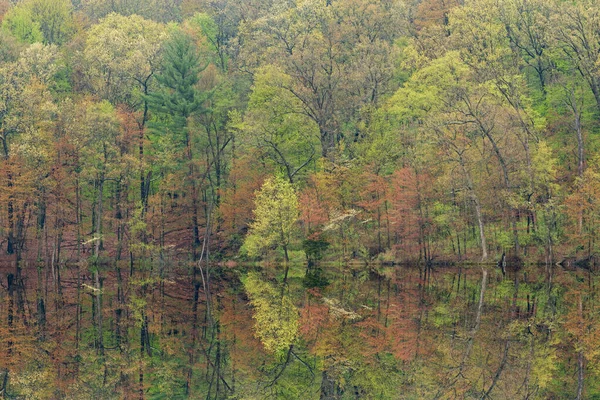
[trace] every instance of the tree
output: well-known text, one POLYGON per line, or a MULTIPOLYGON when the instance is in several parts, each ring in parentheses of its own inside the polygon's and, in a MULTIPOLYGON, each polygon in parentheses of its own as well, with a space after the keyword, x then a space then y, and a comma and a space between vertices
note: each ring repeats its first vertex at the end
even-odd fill
POLYGON ((547 50, 550 46, 551 40, 551 27, 549 23, 551 8, 545 0, 512 0, 505 3, 500 12, 500 20, 505 24, 507 37, 513 50, 519 55, 526 66, 533 69, 537 78, 541 92, 545 96, 548 77, 553 65, 547 50))
MULTIPOLYGON (((289 260, 288 248, 293 238, 297 228, 296 223, 299 217, 299 207, 296 193, 290 182, 278 176, 267 179, 257 194, 254 213, 255 217, 254 221, 251 225, 249 233, 244 244, 244 248, 251 257, 255 257, 271 246, 283 247, 286 264, 289 260)), ((284 280, 287 280, 287 267, 284 280)))
MULTIPOLYGON (((448 53, 444 57, 434 60, 413 74, 408 82, 390 99, 389 114, 402 124, 410 126, 404 129, 404 135, 413 135, 411 146, 414 153, 434 153, 438 164, 440 160, 445 167, 450 169, 449 175, 458 175, 458 188, 466 192, 475 209, 475 220, 478 228, 482 259, 487 260, 488 252, 480 195, 474 179, 477 153, 474 149, 477 135, 472 134, 476 127, 469 126, 472 121, 467 112, 461 111, 461 104, 471 104, 467 97, 460 101, 460 96, 468 96, 464 87, 469 71, 468 67, 460 61, 457 53, 448 53)), ((397 204, 395 212, 396 218, 405 218, 412 215, 403 211, 407 204, 417 206, 420 201, 418 183, 410 170, 397 172, 393 178, 394 198, 404 198, 401 204, 397 204)), ((419 224, 424 224, 423 213, 418 213, 419 224)), ((412 218, 416 217, 413 209, 412 218)), ((413 156, 411 162, 418 158, 413 156)), ((422 238, 421 231, 418 237, 422 238)))
MULTIPOLYGON (((53 63, 52 49, 36 45, 24 52, 21 59, 16 62, 0 65, 0 137, 2 144, 2 151, 3 161, 16 167, 23 162, 22 156, 32 159, 38 159, 39 155, 44 153, 43 146, 37 147, 40 141, 38 135, 42 124, 46 124, 50 119, 54 109, 47 89, 42 83, 50 77, 55 67, 53 63)), ((8 195, 7 210, 9 226, 8 237, 8 252, 12 254, 16 250, 15 234, 24 233, 24 229, 15 229, 21 226, 23 221, 18 222, 17 213, 13 197, 8 195)), ((18 189, 18 177, 22 174, 7 167, 6 171, 6 186, 9 192, 18 189)), ((25 209, 31 204, 25 201, 23 205, 25 209)))
POLYGON ((200 58, 192 40, 187 34, 180 31, 175 33, 170 41, 166 44, 163 58, 162 71, 156 76, 159 84, 158 90, 149 94, 150 108, 162 116, 162 120, 154 127, 161 130, 163 134, 169 133, 174 136, 176 144, 184 146, 185 158, 188 169, 186 177, 187 182, 191 187, 192 214, 191 225, 193 240, 194 257, 197 257, 196 250, 200 245, 199 216, 199 201, 197 169, 194 161, 194 133, 189 124, 189 119, 194 113, 204 112, 203 105, 208 93, 202 93, 195 87, 200 79, 199 74, 205 67, 199 66, 200 58))
POLYGON ((106 183, 118 173, 119 150, 115 144, 118 133, 118 122, 114 107, 106 101, 89 105, 87 111, 87 141, 85 149, 86 167, 83 171, 83 176, 89 180, 93 185, 92 212, 92 227, 93 255, 98 258, 103 247, 104 235, 104 214, 107 206, 104 202, 106 183))
POLYGON ((253 317, 255 321, 255 334, 261 341, 268 352, 273 353, 279 358, 283 358, 288 350, 294 343, 298 335, 299 319, 298 311, 292 301, 289 295, 285 295, 281 296, 281 292, 263 279, 257 273, 249 273, 244 283, 245 288, 250 298, 250 302, 254 308, 255 312, 253 317))
POLYGON ((30 43, 41 42, 43 39, 43 35, 41 31, 39 23, 34 21, 32 13, 30 9, 23 7, 19 7, 17 6, 10 9, 5 15, 2 21, 2 29, 9 32, 21 42, 30 43))
POLYGON ((128 17, 112 13, 90 29, 84 52, 84 56, 89 66, 88 72, 91 85, 99 95, 115 104, 124 103, 134 112, 138 128, 139 144, 140 199, 144 210, 147 208, 151 173, 146 173, 145 157, 146 127, 149 117, 149 93, 154 87, 154 78, 160 67, 163 43, 168 37, 164 25, 133 15, 128 17))
POLYGON ((291 81, 291 77, 283 73, 276 67, 268 66, 258 70, 255 76, 254 86, 249 101, 248 107, 238 137, 249 145, 260 150, 262 156, 271 160, 287 177, 292 184, 299 173, 309 165, 315 158, 319 144, 319 129, 313 121, 302 113, 302 105, 299 100, 286 90, 282 88, 291 81))
POLYGON ((355 1, 327 3, 320 1, 310 0, 290 7, 284 3, 275 8, 276 12, 247 25, 240 35, 247 43, 240 55, 240 66, 254 73, 256 68, 266 63, 275 65, 292 78, 282 87, 299 100, 302 106, 302 113, 315 122, 319 130, 322 156, 332 159, 345 137, 350 140, 354 139, 356 132, 354 124, 358 117, 358 111, 366 104, 376 104, 382 94, 386 91, 393 75, 393 53, 391 44, 399 32, 394 18, 398 15, 398 4, 394 2, 355 1))
POLYGON ((271 171, 265 168, 264 165, 257 165, 256 160, 252 155, 244 154, 233 157, 228 175, 227 186, 222 189, 221 202, 219 206, 219 211, 221 215, 223 235, 226 239, 225 242, 231 244, 236 251, 243 245, 243 236, 247 231, 253 219, 253 214, 255 194, 258 193, 265 179, 265 176, 270 175, 271 171))
POLYGON ((588 85, 594 96, 598 108, 600 111, 600 71, 598 61, 600 53, 600 13, 597 0, 586 0, 571 3, 553 2, 556 11, 553 15, 550 23, 556 27, 553 31, 556 45, 568 62, 572 64, 579 74, 588 85))
POLYGON ((67 41, 75 31, 75 26, 74 26, 71 1, 67 0, 27 0, 22 3, 22 7, 28 7, 31 11, 33 20, 37 22, 43 35, 45 44, 61 44, 67 41))
POLYGON ((180 31, 174 34, 170 41, 166 44, 163 58, 162 71, 156 76, 160 86, 157 91, 150 93, 151 104, 155 110, 168 115, 171 119, 169 128, 174 132, 187 135, 188 117, 200 110, 205 97, 195 87, 199 80, 199 75, 205 67, 200 67, 200 57, 190 37, 186 34, 180 31))
POLYGON ((103 19, 89 30, 84 53, 89 69, 90 83, 100 96, 114 103, 125 103, 136 109, 145 103, 143 96, 148 94, 149 85, 160 66, 162 45, 168 37, 164 25, 148 20, 136 15, 128 17, 113 13, 103 19))
POLYGON ((571 235, 574 238, 578 248, 583 248, 587 247, 587 258, 596 254, 596 240, 599 227, 598 221, 600 220, 600 208, 597 203, 598 196, 600 195, 600 174, 594 162, 594 167, 587 168, 581 176, 576 179, 574 190, 565 200, 568 215, 572 218, 573 221, 577 221, 576 226, 571 235))
POLYGON ((33 43, 38 41, 42 41, 46 44, 62 44, 68 40, 75 30, 72 14, 72 6, 70 0, 25 0, 14 6, 6 15, 3 22, 4 26, 23 42, 33 43))
POLYGON ((461 3, 457 0, 424 0, 418 4, 415 14, 414 23, 417 30, 425 29, 433 25, 448 25, 448 16, 451 9, 458 6, 461 3))
POLYGON ((179 7, 181 0, 79 0, 82 11, 86 14, 93 20, 98 20, 112 13, 116 13, 125 16, 139 15, 139 16, 156 21, 167 22, 181 19, 179 7))

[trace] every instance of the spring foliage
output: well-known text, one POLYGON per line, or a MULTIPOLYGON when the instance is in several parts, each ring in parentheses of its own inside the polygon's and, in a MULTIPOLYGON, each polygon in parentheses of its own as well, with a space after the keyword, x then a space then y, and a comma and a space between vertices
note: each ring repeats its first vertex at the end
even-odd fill
POLYGON ((255 321, 255 336, 260 339, 264 347, 268 352, 273 353, 282 358, 285 353, 294 342, 298 336, 299 318, 298 312, 289 295, 285 294, 278 290, 270 283, 261 278, 261 276, 255 273, 250 273, 245 282, 245 288, 251 303, 255 310, 253 317, 255 321))
POLYGON ((258 193, 255 200, 254 221, 250 226, 250 231, 245 241, 244 246, 249 256, 254 257, 260 255, 265 250, 273 246, 282 247, 286 250, 293 238, 299 216, 299 208, 297 195, 291 184, 281 177, 273 177, 266 180, 258 193))

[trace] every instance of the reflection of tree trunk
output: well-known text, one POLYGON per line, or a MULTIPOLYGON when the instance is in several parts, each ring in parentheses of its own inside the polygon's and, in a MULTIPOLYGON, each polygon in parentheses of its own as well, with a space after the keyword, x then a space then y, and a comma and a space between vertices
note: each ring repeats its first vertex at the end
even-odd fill
MULTIPOLYGON (((14 254, 15 250, 14 225, 14 199, 11 193, 8 198, 7 210, 8 224, 7 247, 7 254, 14 254)), ((4 149, 5 154, 5 167, 7 171, 7 187, 9 191, 13 186, 13 175, 11 170, 11 166, 6 164, 8 164, 8 154, 7 139, 2 136, 4 149)))
MULTIPOLYGON (((9 228, 7 240, 7 254, 15 254, 15 248, 14 225, 14 203, 12 199, 12 194, 9 198, 7 207, 8 217, 8 222, 9 228)), ((8 184, 7 186, 11 188, 12 184, 9 176, 8 184)))
POLYGON ((195 362, 195 349, 198 333, 198 307, 199 295, 200 283, 196 280, 194 283, 194 291, 192 307, 192 316, 193 320, 192 327, 192 342, 188 351, 188 358, 189 364, 187 374, 186 386, 185 390, 186 396, 190 396, 191 392, 192 381, 193 373, 193 369, 195 362))
POLYGON ((488 390, 482 395, 481 399, 485 399, 490 398, 490 394, 494 388, 498 381, 506 365, 508 357, 510 342, 509 340, 506 340, 502 359, 500 364, 494 376, 491 384, 488 390))
POLYGON ((531 332, 530 328, 528 328, 528 332, 530 336, 530 347, 529 356, 527 360, 527 364, 526 375, 522 386, 526 389, 526 399, 530 398, 533 394, 530 388, 530 380, 533 367, 533 362, 535 359, 535 336, 531 332))
MULTIPOLYGON (((487 390, 483 394, 481 398, 483 400, 490 398, 490 394, 493 390, 497 383, 507 363, 510 345, 510 338, 506 338, 502 359, 493 377, 492 382, 487 390)), ((514 289, 512 302, 511 313, 511 319, 515 321, 518 317, 518 312, 519 312, 517 303, 519 286, 519 282, 516 276, 515 278, 514 285, 515 289, 514 289)))
MULTIPOLYGON (((459 366, 457 366, 458 372, 442 387, 438 391, 434 398, 437 399, 444 397, 445 392, 455 386, 459 378, 465 379, 463 372, 464 371, 473 348, 475 337, 480 328, 484 299, 487 283, 487 270, 482 267, 482 277, 481 288, 478 306, 477 308, 474 326, 468 334, 468 343, 459 366)), ((465 283, 464 287, 466 292, 466 273, 465 276, 465 283)))
POLYGON ((0 388, 0 395, 1 395, 3 399, 8 397, 6 393, 8 384, 9 370, 7 369, 5 369, 3 378, 2 382, 2 386, 0 388))
POLYGON ((42 287, 42 269, 41 265, 38 265, 37 270, 37 280, 38 278, 36 294, 37 312, 38 336, 43 341, 45 337, 46 315, 45 303, 44 301, 42 287))
POLYGON ((101 278, 96 265, 96 269, 93 273, 94 277, 94 292, 92 297, 93 299, 93 313, 96 337, 95 338, 95 345, 97 353, 102 356, 104 355, 103 330, 103 318, 102 313, 103 309, 102 302, 102 283, 103 279, 101 278))
POLYGON ((25 308, 25 288, 23 279, 22 275, 21 260, 20 256, 21 250, 19 249, 16 254, 16 263, 14 279, 14 284, 16 304, 16 308, 17 312, 21 317, 24 324, 27 325, 27 322, 25 308))
POLYGON ((577 395, 576 400, 580 400, 583 398, 584 380, 584 356, 583 351, 579 351, 578 356, 578 384, 577 395))
MULTIPOLYGON (((585 356, 582 348, 578 353, 578 383, 576 400, 579 400, 583 399, 584 381, 584 370, 585 356)), ((578 304, 580 324, 583 329, 583 312, 582 297, 580 294, 578 304)))
MULTIPOLYGON (((10 273, 7 276, 8 302, 7 315, 7 321, 9 334, 9 338, 13 337, 13 332, 14 310, 14 289, 15 291, 14 275, 10 273)), ((12 350, 13 342, 9 339, 7 345, 7 351, 10 357, 12 350)))
POLYGON ((55 226, 57 231, 57 235, 55 241, 52 260, 55 273, 56 282, 55 287, 56 292, 57 296, 57 303, 59 308, 63 308, 63 300, 62 296, 63 292, 61 277, 60 263, 61 259, 61 252, 63 237, 63 226, 64 224, 62 220, 59 216, 63 215, 63 211, 59 205, 58 212, 56 219, 55 226))
POLYGON ((324 370, 322 373, 322 380, 320 390, 320 400, 334 400, 339 399, 339 389, 337 383, 331 377, 328 372, 328 370, 324 370))
POLYGON ((122 343, 127 341, 127 335, 123 333, 122 320, 123 312, 125 308, 125 297, 124 293, 122 271, 120 265, 115 261, 115 266, 117 282, 117 304, 114 311, 115 315, 115 339, 117 348, 121 351, 123 351, 122 343))
POLYGON ((482 267, 482 278, 480 296, 478 306, 476 313, 475 324, 469 335, 468 343, 467 348, 463 357, 461 364, 460 370, 461 374, 469 357, 473 347, 474 341, 475 336, 479 330, 481 322, 481 318, 484 301, 484 297, 487 283, 487 270, 482 267))
MULTIPOLYGON (((145 396, 144 377, 144 358, 145 354, 151 355, 151 351, 149 334, 148 327, 148 319, 144 309, 142 312, 142 322, 140 330, 140 348, 139 371, 139 399, 144 400, 145 396)), ((145 298, 146 295, 145 284, 142 288, 142 298, 145 298)))
MULTIPOLYGON (((43 188, 40 192, 41 199, 38 204, 38 211, 36 233, 36 238, 38 245, 36 265, 37 273, 36 298, 36 305, 38 336, 39 340, 44 340, 45 334, 45 327, 46 317, 45 304, 43 296, 43 282, 42 273, 44 265, 43 248, 43 237, 46 215, 46 207, 43 198, 43 188)), ((45 240, 46 252, 48 249, 48 236, 46 233, 45 240)), ((57 221, 59 212, 57 212, 56 219, 57 221)), ((53 257, 51 261, 52 265, 54 262, 53 257)), ((54 227, 57 228, 57 222, 54 227)), ((60 205, 58 210, 60 212, 60 205)))

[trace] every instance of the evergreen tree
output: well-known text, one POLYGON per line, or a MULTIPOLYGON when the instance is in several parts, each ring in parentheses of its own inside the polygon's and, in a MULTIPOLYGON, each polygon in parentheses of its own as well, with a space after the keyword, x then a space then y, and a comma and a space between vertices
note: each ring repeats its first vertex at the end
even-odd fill
POLYGON ((160 89, 149 95, 149 107, 167 118, 161 118, 161 122, 156 128, 164 133, 169 131, 177 135, 184 134, 185 158, 188 167, 185 180, 191 194, 191 229, 193 237, 193 255, 195 260, 198 256, 198 249, 200 245, 199 212, 199 193, 197 169, 194 163, 194 141, 188 123, 189 117, 198 112, 205 112, 203 105, 207 98, 207 93, 202 93, 195 87, 199 80, 199 75, 205 67, 199 67, 200 57, 191 38, 182 32, 176 32, 165 48, 162 71, 157 77, 160 89))
POLYGON ((206 68, 199 65, 200 57, 194 44, 189 36, 178 31, 166 45, 163 60, 163 68, 160 74, 156 78, 160 86, 159 90, 150 94, 149 102, 152 108, 160 113, 168 114, 172 119, 170 129, 180 132, 186 129, 188 117, 198 111, 202 111, 202 105, 206 98, 195 86, 199 80, 199 74, 206 68))

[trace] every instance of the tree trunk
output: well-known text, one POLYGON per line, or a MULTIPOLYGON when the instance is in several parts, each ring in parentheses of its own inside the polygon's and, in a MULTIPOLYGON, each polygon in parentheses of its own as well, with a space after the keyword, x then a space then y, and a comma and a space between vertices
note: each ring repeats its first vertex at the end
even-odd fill
POLYGON ((330 376, 327 369, 322 372, 322 380, 320 390, 320 400, 336 400, 340 398, 338 394, 339 390, 338 386, 335 381, 330 376))
POLYGON ((479 233, 481 245, 482 253, 481 261, 486 261, 488 257, 487 246, 485 234, 484 229, 484 224, 482 215, 481 206, 478 197, 473 189, 473 185, 472 180, 464 162, 461 154, 460 157, 460 163, 463 171, 467 186, 467 189, 472 200, 475 206, 476 216, 479 229, 479 233))

